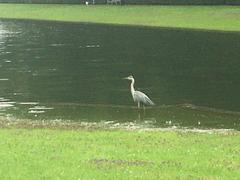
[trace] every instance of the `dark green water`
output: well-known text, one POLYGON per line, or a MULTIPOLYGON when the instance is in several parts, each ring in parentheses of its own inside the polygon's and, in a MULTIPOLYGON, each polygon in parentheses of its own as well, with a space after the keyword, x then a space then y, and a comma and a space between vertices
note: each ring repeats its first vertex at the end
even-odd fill
POLYGON ((162 127, 171 126, 209 128, 229 128, 240 129, 240 33, 229 33, 207 32, 146 28, 119 26, 114 26, 35 21, 0 20, 0 113, 5 116, 23 119, 27 118, 34 119, 57 119, 92 122, 111 121, 115 123, 132 122, 153 127, 162 127), (131 74, 135 76, 136 88, 148 94, 157 106, 147 109, 145 114, 136 109, 130 95, 129 82, 121 78, 131 74))

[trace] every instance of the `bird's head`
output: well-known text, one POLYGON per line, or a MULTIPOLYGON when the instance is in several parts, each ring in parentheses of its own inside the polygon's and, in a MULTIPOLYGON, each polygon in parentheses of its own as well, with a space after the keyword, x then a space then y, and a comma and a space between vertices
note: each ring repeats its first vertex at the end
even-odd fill
POLYGON ((133 76, 131 75, 122 79, 133 80, 133 76))
POLYGON ((133 76, 131 75, 122 79, 125 79, 130 80, 134 80, 133 76))

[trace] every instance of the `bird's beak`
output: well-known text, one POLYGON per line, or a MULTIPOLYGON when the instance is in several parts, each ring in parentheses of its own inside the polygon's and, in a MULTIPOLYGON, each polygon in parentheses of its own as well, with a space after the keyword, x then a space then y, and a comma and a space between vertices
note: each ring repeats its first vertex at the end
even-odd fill
POLYGON ((128 81, 128 77, 124 77, 124 78, 121 79, 127 79, 128 81))

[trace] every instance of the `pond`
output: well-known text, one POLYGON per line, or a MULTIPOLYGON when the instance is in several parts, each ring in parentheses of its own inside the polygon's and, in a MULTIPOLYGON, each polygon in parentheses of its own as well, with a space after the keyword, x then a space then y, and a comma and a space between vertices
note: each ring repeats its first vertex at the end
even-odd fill
POLYGON ((114 124, 137 124, 146 127, 176 127, 199 128, 225 128, 240 129, 240 52, 240 33, 215 32, 135 27, 72 23, 20 20, 0 20, 0 116, 22 119, 46 120, 54 120, 59 119, 86 122, 110 122, 114 124), (136 108, 130 93, 130 82, 121 78, 132 74, 136 80, 135 88, 146 93, 156 104, 156 106, 147 108, 145 112, 136 108))

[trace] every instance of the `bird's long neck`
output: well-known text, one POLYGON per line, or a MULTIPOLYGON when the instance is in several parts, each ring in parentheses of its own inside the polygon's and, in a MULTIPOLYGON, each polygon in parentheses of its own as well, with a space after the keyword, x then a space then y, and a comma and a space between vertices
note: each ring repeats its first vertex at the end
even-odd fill
POLYGON ((135 90, 134 87, 134 79, 132 79, 131 84, 131 93, 133 94, 135 90))

